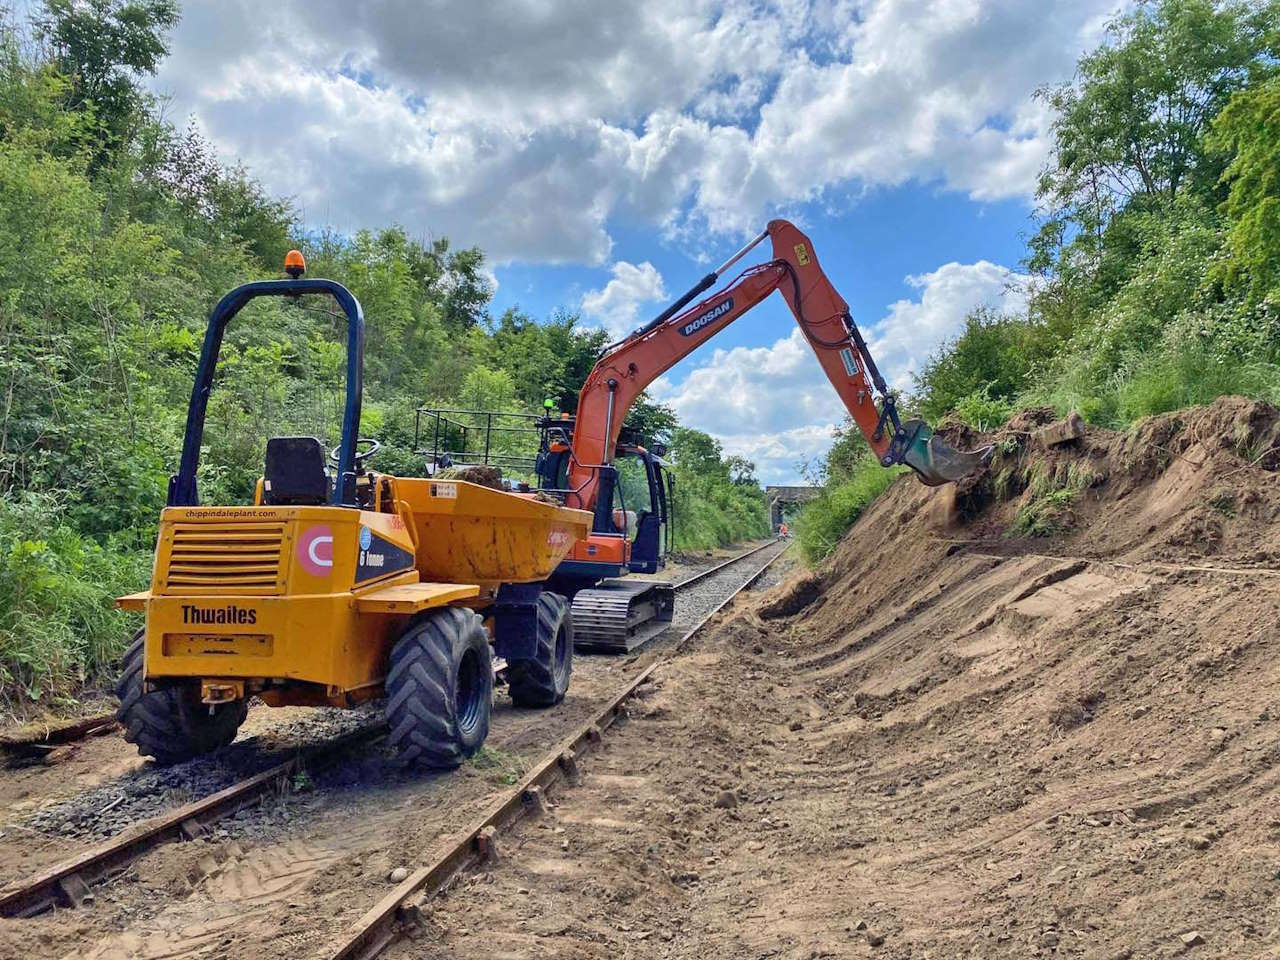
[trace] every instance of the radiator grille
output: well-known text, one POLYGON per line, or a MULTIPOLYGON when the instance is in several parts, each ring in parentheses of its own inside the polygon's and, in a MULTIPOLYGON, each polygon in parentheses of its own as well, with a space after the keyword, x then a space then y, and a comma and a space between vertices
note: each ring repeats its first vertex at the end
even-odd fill
POLYGON ((280 592, 282 571, 281 557, 284 523, 244 523, 208 524, 179 523, 174 525, 169 562, 161 588, 170 592, 213 593, 230 590, 251 595, 273 595, 280 592))

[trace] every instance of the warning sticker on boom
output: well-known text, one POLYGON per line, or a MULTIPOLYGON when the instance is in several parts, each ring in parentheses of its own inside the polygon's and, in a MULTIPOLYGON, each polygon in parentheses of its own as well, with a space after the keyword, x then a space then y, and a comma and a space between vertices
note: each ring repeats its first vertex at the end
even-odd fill
POLYGON ((843 362, 847 375, 851 378, 856 377, 859 373, 859 368, 851 348, 847 347, 840 350, 840 356, 843 362))

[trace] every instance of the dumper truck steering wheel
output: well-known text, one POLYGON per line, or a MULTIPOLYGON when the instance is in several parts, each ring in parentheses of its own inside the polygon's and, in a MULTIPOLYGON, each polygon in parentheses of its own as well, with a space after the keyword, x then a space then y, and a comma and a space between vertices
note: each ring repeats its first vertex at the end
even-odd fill
MULTIPOLYGON (((358 438, 356 442, 355 463, 355 468, 358 473, 363 469, 365 463, 377 453, 381 446, 380 441, 372 438, 358 438), (367 449, 360 449, 365 445, 367 449)), ((341 446, 336 446, 329 453, 329 460, 336 464, 339 460, 341 446)))

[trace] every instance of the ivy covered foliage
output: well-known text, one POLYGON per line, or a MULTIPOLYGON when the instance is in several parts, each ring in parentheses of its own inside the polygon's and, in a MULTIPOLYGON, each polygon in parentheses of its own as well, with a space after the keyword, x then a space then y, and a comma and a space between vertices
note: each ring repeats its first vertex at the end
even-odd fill
MULTIPOLYGON (((426 467, 414 448, 415 410, 422 404, 536 411, 548 397, 568 411, 607 337, 568 313, 536 320, 514 309, 494 317, 483 251, 457 248, 443 238, 419 241, 398 225, 348 236, 308 230, 287 201, 268 195, 248 170, 223 165, 197 128, 177 129, 165 122, 143 82, 162 60, 179 11, 173 0, 45 0, 26 22, 0 22, 0 703, 15 712, 109 676, 134 625, 111 606, 113 596, 146 587, 156 523, 177 456, 206 318, 219 297, 241 281, 276 276, 288 248, 302 247, 312 276, 333 277, 360 298, 367 317, 362 434, 383 440, 377 468, 413 475, 426 467)), ((249 502, 269 435, 310 434, 336 444, 345 372, 344 321, 319 299, 290 302, 256 300, 229 329, 210 406, 199 482, 205 503, 249 502)), ((701 518, 679 530, 679 548, 710 546, 766 533, 768 516, 758 484, 733 482, 731 463, 708 436, 679 427, 669 409, 642 402, 636 418, 670 436, 683 513, 701 518)))

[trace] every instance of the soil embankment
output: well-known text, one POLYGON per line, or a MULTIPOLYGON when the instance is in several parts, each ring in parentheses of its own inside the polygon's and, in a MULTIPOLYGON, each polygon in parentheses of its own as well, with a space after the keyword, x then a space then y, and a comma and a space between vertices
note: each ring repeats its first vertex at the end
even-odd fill
POLYGON ((581 787, 560 793, 555 807, 505 840, 503 860, 431 907, 429 926, 391 956, 875 957, 1276 957, 1280 952, 1280 416, 1270 407, 1227 397, 1209 407, 1153 419, 1128 435, 1092 430, 1072 444, 1040 450, 1030 436, 1048 418, 1027 413, 994 437, 1001 451, 988 474, 963 489, 931 491, 905 478, 869 509, 819 575, 798 575, 663 668, 630 717, 588 761, 581 787))

